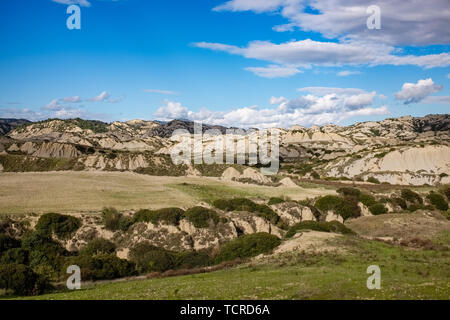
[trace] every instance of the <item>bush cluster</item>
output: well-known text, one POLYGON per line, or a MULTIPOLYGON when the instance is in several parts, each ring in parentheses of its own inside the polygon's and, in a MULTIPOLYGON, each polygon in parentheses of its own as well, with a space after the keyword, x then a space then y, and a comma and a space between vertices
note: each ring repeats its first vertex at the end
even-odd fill
POLYGON ((35 295, 40 294, 47 290, 50 286, 49 282, 43 277, 39 275, 35 272, 29 267, 23 264, 14 263, 12 264, 0 264, 0 288, 7 291, 11 291, 17 295, 35 295))
POLYGON ((281 198, 277 197, 271 197, 268 202, 268 205, 273 205, 285 202, 285 200, 281 198))
POLYGON ((440 189, 441 193, 445 195, 448 201, 450 201, 450 185, 445 185, 447 186, 444 186, 440 189))
POLYGON ((175 252, 154 246, 147 242, 137 243, 130 251, 129 257, 136 265, 137 269, 140 273, 157 272, 163 272, 169 270, 192 268, 209 265, 211 261, 210 255, 205 251, 195 251, 175 252))
POLYGON ((217 255, 214 260, 216 264, 225 261, 231 261, 240 258, 244 258, 253 257, 263 253, 267 253, 275 248, 280 245, 281 241, 279 238, 273 235, 267 233, 262 232, 256 233, 242 236, 231 241, 225 244, 219 251, 217 255))
POLYGON ((423 204, 423 200, 421 196, 417 193, 409 189, 402 189, 401 192, 401 198, 403 198, 406 202, 414 204, 423 204))
POLYGON ((388 212, 388 210, 384 204, 382 203, 376 203, 370 206, 369 205, 369 210, 373 215, 377 215, 384 214, 388 212))
POLYGON ((315 207, 323 212, 327 211, 332 210, 339 215, 345 220, 349 218, 356 217, 360 216, 360 209, 358 205, 358 199, 354 197, 342 197, 329 195, 318 198, 315 203, 315 207))
POLYGON ((380 184, 380 182, 377 178, 373 177, 369 177, 367 178, 367 182, 368 182, 376 184, 380 184))
POLYGON ((217 208, 228 212, 231 211, 246 211, 254 213, 259 216, 265 219, 273 224, 277 224, 279 221, 279 217, 269 206, 265 205, 258 204, 248 199, 244 198, 236 198, 232 199, 224 199, 214 200, 213 205, 217 208))
POLYGON ((60 239, 64 239, 68 238, 75 232, 79 229, 81 225, 81 221, 77 218, 72 216, 64 215, 56 213, 48 213, 41 216, 36 224, 35 229, 43 234, 49 235, 50 236, 54 234, 60 239))
POLYGON ((185 218, 193 224, 197 228, 207 228, 212 224, 214 225, 218 223, 220 219, 217 213, 213 210, 199 206, 188 209, 184 214, 185 218))
POLYGON ((354 232, 343 224, 337 221, 325 222, 307 221, 303 221, 290 227, 287 233, 286 232, 286 237, 289 238, 293 237, 296 233, 302 230, 309 230, 325 232, 329 232, 345 234, 355 234, 354 232))
POLYGON ((69 258, 66 263, 63 270, 64 270, 71 265, 76 265, 80 267, 81 271, 81 278, 84 280, 93 280, 112 279, 136 275, 136 269, 134 263, 127 260, 118 258, 115 254, 107 254, 101 253, 93 256, 86 254, 81 254, 77 256, 69 258))
POLYGON ((84 247, 80 250, 80 254, 91 256, 93 256, 105 254, 113 254, 116 252, 116 248, 115 244, 108 240, 102 238, 98 238, 92 240, 84 247))
POLYGON ((449 208, 448 204, 444 197, 440 194, 434 192, 430 192, 427 196, 427 198, 433 206, 442 211, 447 211, 449 208))
POLYGON ((133 223, 133 221, 131 218, 124 216, 120 213, 116 209, 111 207, 112 208, 104 208, 102 212, 103 223, 104 223, 106 229, 113 231, 121 230, 126 232, 133 223))
POLYGON ((134 222, 150 222, 156 225, 160 222, 165 222, 163 223, 174 225, 178 225, 180 220, 184 217, 184 210, 177 208, 162 208, 164 209, 154 210, 142 209, 136 212, 134 216, 134 222))

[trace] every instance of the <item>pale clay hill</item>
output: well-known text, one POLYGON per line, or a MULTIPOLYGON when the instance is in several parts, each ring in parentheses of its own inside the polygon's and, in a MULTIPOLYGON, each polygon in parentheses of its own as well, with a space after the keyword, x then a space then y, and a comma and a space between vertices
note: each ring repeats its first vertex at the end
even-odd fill
MULTIPOLYGON (((450 115, 430 115, 422 118, 404 117, 374 122, 365 122, 343 127, 334 125, 314 126, 309 128, 294 126, 288 129, 280 129, 280 149, 282 185, 293 185, 291 178, 312 178, 312 173, 324 178, 365 181, 370 177, 386 183, 405 185, 433 185, 450 183, 450 115), (283 170, 285 165, 300 165, 309 163, 312 168, 309 172, 296 173, 283 170)), ((193 122, 176 120, 166 123, 151 121, 135 120, 108 124, 103 122, 73 119, 71 120, 49 120, 30 124, 23 123, 0 138, 0 170, 5 171, 91 170, 130 171, 155 175, 205 175, 204 169, 193 166, 173 166, 170 157, 170 151, 176 142, 169 140, 174 129, 185 129, 193 133, 193 122)), ((223 166, 208 175, 222 176, 226 180, 239 180, 252 183, 267 184, 271 182, 270 178, 263 176, 255 169, 235 168, 223 166)), ((203 130, 210 129, 217 129, 224 134, 226 128, 218 126, 204 126, 203 130)))

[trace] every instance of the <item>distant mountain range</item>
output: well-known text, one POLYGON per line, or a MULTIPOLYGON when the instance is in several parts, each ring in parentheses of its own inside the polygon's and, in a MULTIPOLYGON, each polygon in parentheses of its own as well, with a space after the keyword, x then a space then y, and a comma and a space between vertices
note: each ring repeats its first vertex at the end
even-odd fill
POLYGON ((31 122, 27 120, 23 119, 16 119, 0 118, 0 135, 4 135, 15 129, 17 127, 24 124, 30 124, 31 122))

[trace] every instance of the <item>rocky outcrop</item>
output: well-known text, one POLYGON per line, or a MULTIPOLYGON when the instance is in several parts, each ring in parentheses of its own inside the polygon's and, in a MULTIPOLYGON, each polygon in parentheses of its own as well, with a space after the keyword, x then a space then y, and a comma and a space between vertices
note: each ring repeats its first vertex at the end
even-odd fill
POLYGON ((313 214, 310 208, 305 206, 300 205, 296 202, 281 202, 283 203, 276 204, 271 206, 274 211, 279 215, 283 222, 290 226, 291 226, 302 221, 306 221, 310 220, 315 221, 317 220, 313 214))

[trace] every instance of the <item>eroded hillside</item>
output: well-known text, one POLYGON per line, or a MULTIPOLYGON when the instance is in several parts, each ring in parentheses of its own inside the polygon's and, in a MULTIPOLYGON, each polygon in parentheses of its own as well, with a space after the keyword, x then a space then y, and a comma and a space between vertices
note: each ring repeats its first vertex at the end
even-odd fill
MULTIPOLYGON (((309 128, 294 126, 288 129, 279 129, 280 136, 281 178, 288 176, 294 179, 350 180, 407 185, 433 185, 450 183, 450 115, 430 115, 422 118, 404 117, 376 122, 366 122, 344 127, 334 125, 314 126, 309 128)), ((221 176, 230 165, 174 165, 170 157, 171 151, 175 144, 170 138, 174 130, 183 129, 192 135, 194 126, 192 122, 176 120, 166 123, 138 120, 108 123, 78 119, 66 120, 53 119, 29 124, 25 123, 6 134, 0 141, 0 170, 10 172, 27 171, 79 170, 133 171, 153 175, 194 175, 221 176)), ((247 183, 270 183, 264 178, 244 175, 238 178, 247 183)), ((203 130, 216 129, 223 135, 226 131, 225 127, 204 125, 203 130)), ((211 144, 215 136, 206 136, 203 142, 204 146, 211 144)), ((257 134, 253 128, 249 133, 257 134)))

